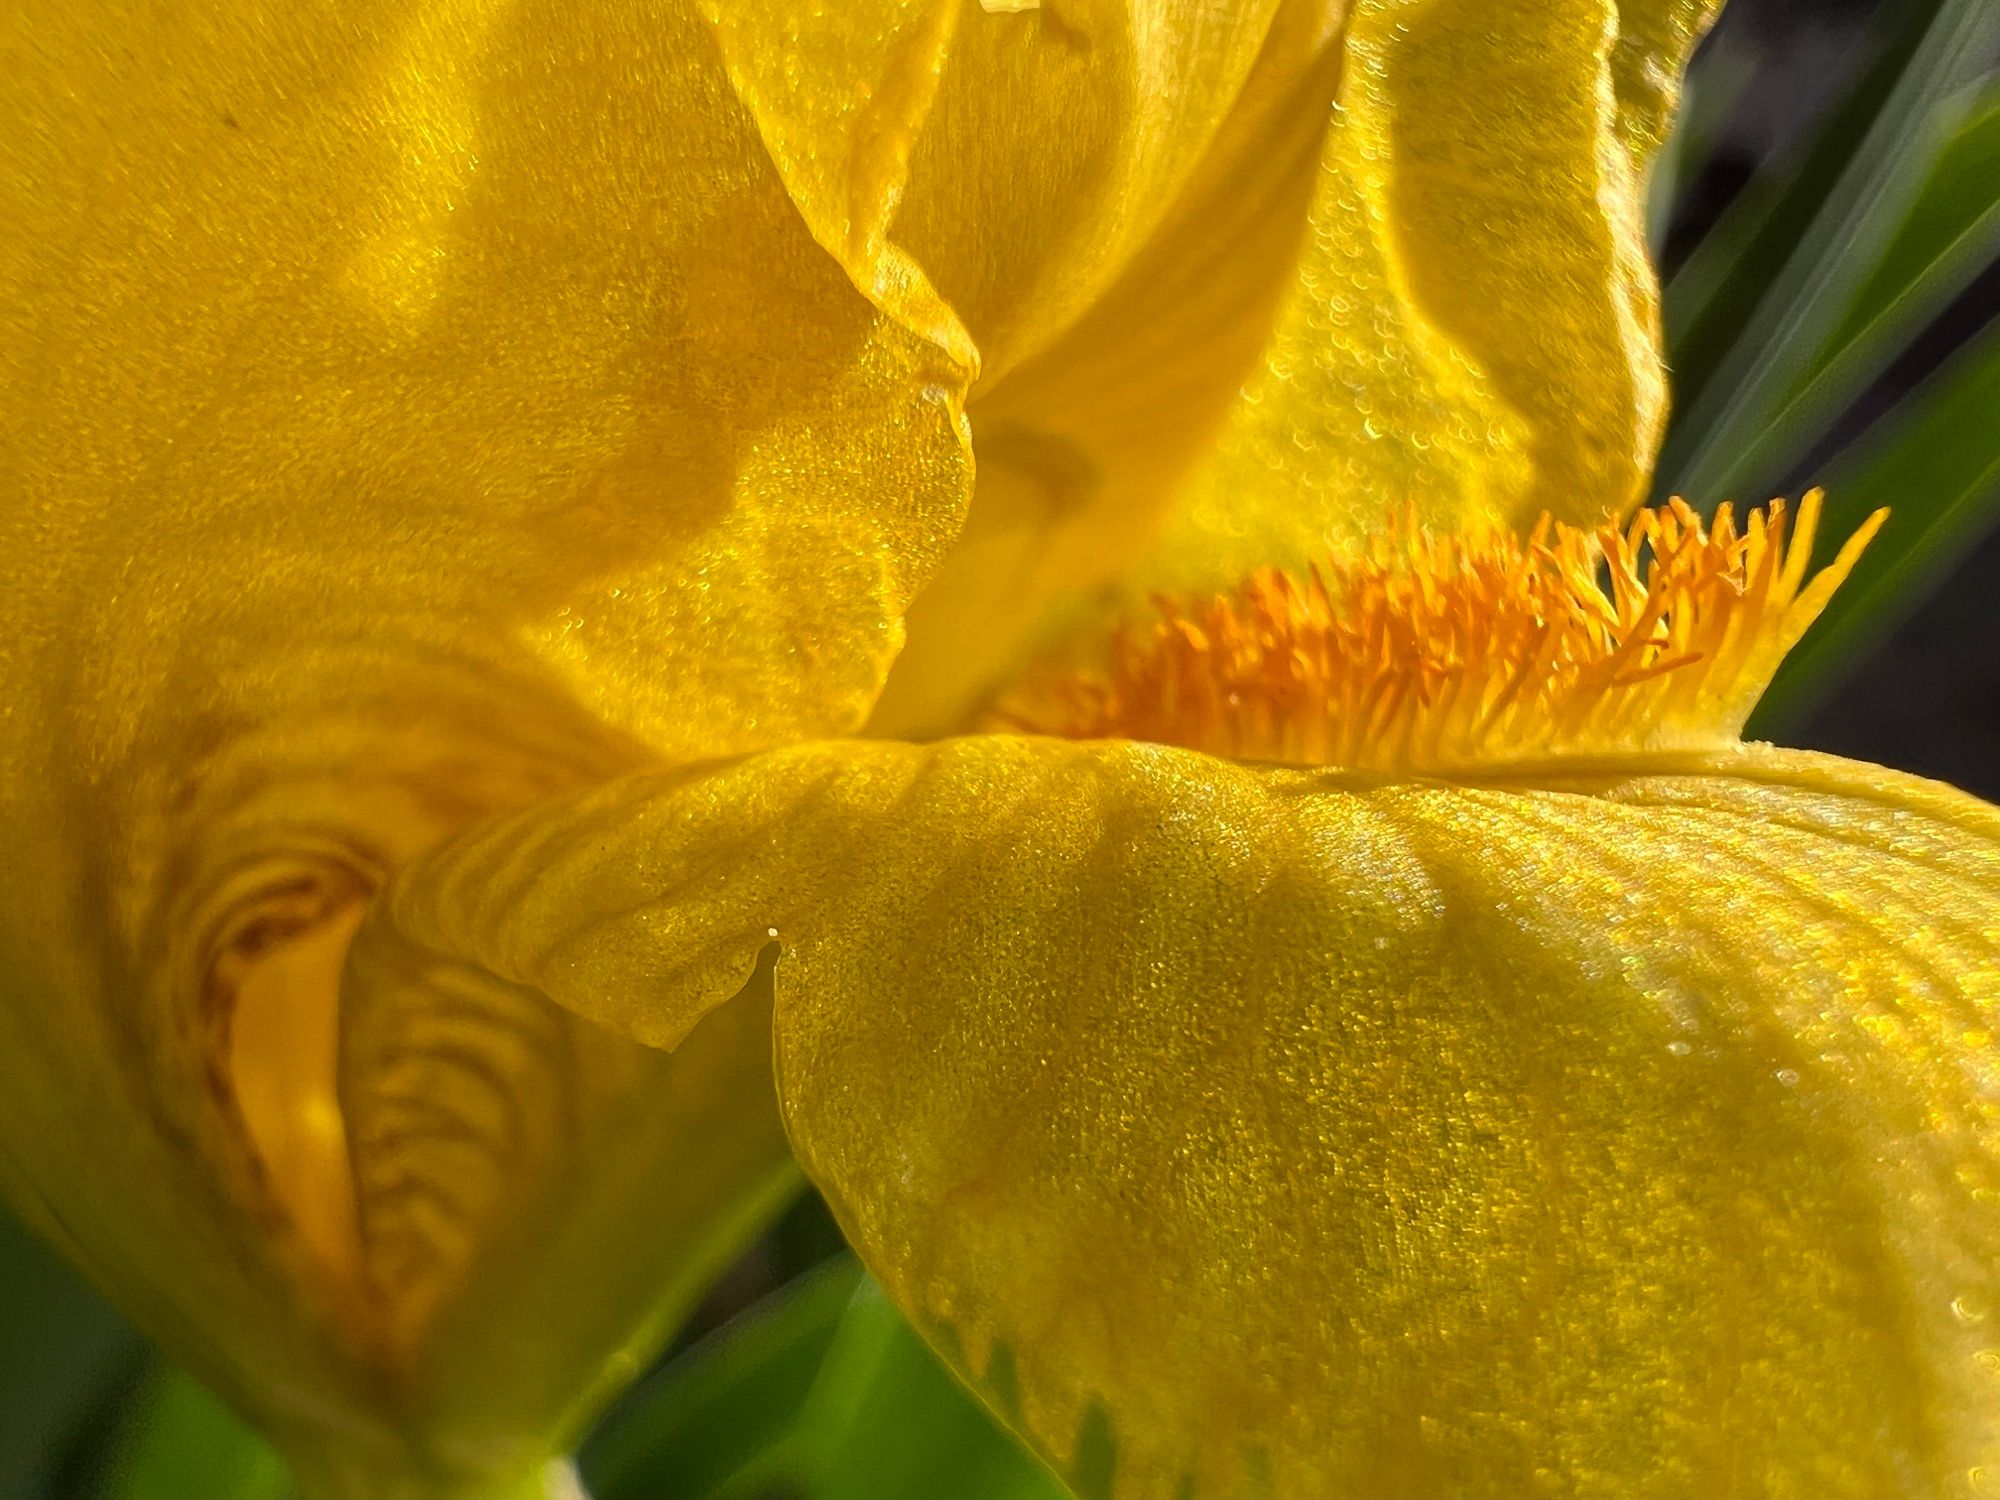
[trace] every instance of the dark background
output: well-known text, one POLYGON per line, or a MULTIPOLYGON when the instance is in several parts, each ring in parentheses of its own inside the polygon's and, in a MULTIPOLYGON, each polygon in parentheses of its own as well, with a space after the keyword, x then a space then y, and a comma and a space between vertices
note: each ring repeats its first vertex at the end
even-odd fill
MULTIPOLYGON (((1991 800, 2000 801, 2000 533, 1966 556, 1943 586, 1869 653, 1828 701, 1781 734, 1785 742, 1876 762, 1952 782, 1991 800)), ((1699 173, 1682 186, 1662 260, 1666 277, 1762 165, 1796 147, 1854 84, 1887 30, 1905 13, 1897 0, 1730 0, 1696 64, 1696 75, 1726 52, 1755 66, 1754 80, 1730 115, 1719 147, 1699 173)), ((1882 415, 1952 351, 2000 314, 2000 266, 1995 266, 1936 321, 1928 333, 1843 420, 1840 437, 1853 436, 1882 415)), ((1783 486, 1794 494, 1821 476, 1810 461, 1783 486)), ((1993 420, 2000 424, 2000 393, 1996 393, 1993 420)))

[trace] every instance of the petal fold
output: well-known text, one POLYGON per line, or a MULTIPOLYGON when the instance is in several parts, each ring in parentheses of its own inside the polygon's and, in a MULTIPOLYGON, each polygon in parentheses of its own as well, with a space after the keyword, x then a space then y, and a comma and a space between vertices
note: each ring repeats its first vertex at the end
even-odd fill
MULTIPOLYGON (((0 1100, 4 1187, 155 1335, 271 1425, 379 1434, 411 1400, 350 1357, 351 1287, 324 1263, 351 1226, 330 982, 345 924, 389 868, 466 823, 650 761, 732 753, 857 726, 898 648, 903 610, 959 528, 971 477, 960 404, 970 370, 856 283, 805 222, 696 5, 459 0, 72 6, 31 0, 0 9, 0 484, 0 832, 19 872, 0 901, 0 1040, 14 1079, 0 1100)), ((694 1089, 550 1056, 555 1081, 508 1071, 531 1115, 549 1093, 584 1119, 649 1096, 658 1136, 634 1124, 604 1174, 651 1159, 655 1195, 693 1183, 690 1220, 729 1195, 673 1155, 707 1149, 679 1109, 694 1089)), ((718 1102, 714 1125, 769 1113, 767 1053, 746 1041, 725 1075, 750 1103, 718 1102)), ((742 1191, 755 1196, 782 1146, 753 1123, 742 1191)))
POLYGON ((1344 60, 1341 38, 1347 0, 1289 0, 1272 15, 1261 48, 1213 137, 1146 237, 1089 306, 1030 356, 981 380, 969 408, 978 446, 978 482, 967 528, 908 618, 908 639, 872 722, 876 733, 921 738, 959 730, 1000 679, 1038 645, 1064 601, 1099 590, 1142 554, 1187 470, 1207 447, 1270 334, 1271 318, 1293 270, 1344 60))
POLYGON ((1231 113, 1283 0, 1243 0, 1227 6, 1191 6, 1175 0, 1055 0, 1028 12, 992 13, 961 0, 938 0, 961 13, 926 116, 909 150, 907 178, 890 230, 956 310, 980 348, 983 380, 994 380, 1049 343, 1097 299, 1160 223, 1231 113))
POLYGON ((778 1079, 793 1144, 873 1271, 944 1354, 1083 1494, 1138 1498, 1533 1493, 1555 1481, 1584 1494, 1932 1495, 1963 1492, 1996 1461, 2000 1105, 2000 813, 1940 786, 1827 758, 1758 748, 1548 766, 1455 783, 1241 767, 1170 748, 987 737, 926 747, 823 745, 776 752, 701 776, 635 778, 481 831, 416 865, 377 908, 358 943, 414 942, 478 961, 614 1028, 668 1046, 730 993, 776 934, 778 1079))

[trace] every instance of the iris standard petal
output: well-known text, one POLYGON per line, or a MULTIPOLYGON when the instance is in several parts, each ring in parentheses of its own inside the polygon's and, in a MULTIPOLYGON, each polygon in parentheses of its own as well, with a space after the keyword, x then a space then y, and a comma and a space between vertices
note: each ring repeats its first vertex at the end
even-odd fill
POLYGON ((1202 159, 1137 252, 1083 314, 1031 358, 979 383, 969 410, 978 440, 978 483, 966 530, 909 615, 907 640, 870 725, 874 732, 906 738, 953 732, 1043 638, 1064 602, 1104 587, 1143 553, 1181 479, 1211 441, 1270 334, 1272 316, 1293 270, 1341 73, 1346 0, 1290 0, 1273 14, 1261 50, 1202 159))
MULTIPOLYGON (((907 183, 911 151, 928 118, 964 6, 959 0, 870 0, 802 16, 789 8, 720 0, 700 2, 738 96, 813 236, 846 268, 858 289, 951 353, 968 372, 977 367, 979 354, 957 313, 939 296, 923 269, 889 233, 907 183)), ((984 161, 977 156, 960 167, 977 175, 984 161)), ((996 147, 1007 138, 1004 124, 990 138, 996 147)))
POLYGON ((1300 3, 1280 7, 1226 122, 1147 242, 1058 338, 980 381, 970 408, 979 448, 978 488, 963 540, 911 612, 908 641, 872 723, 880 734, 921 737, 957 731, 1022 659, 1091 615, 1089 595, 1115 589, 1119 609, 1150 587, 1214 587, 1262 564, 1298 565, 1381 527, 1406 508, 1437 524, 1524 523, 1544 509, 1589 522, 1628 505, 1643 486, 1664 412, 1653 273, 1646 259, 1640 201, 1686 56, 1716 8, 1705 0, 1567 0, 1495 4, 1300 3))
POLYGON ((873 0, 804 17, 781 8, 702 0, 731 77, 809 224, 865 289, 911 311, 912 322, 949 325, 975 349, 987 378, 996 378, 1044 346, 1090 306, 1158 226, 1232 112, 1284 0, 1209 7, 1158 0, 1079 0, 1007 9, 966 0, 873 0))
POLYGON ((1190 6, 1174 0, 1059 0, 1004 14, 963 0, 939 0, 962 13, 922 130, 910 147, 907 181, 890 230, 959 314, 981 351, 982 378, 993 381, 1052 340, 1096 300, 1164 218, 1182 184, 1195 172, 1237 100, 1282 0, 1249 0, 1226 6, 1190 6))
POLYGON ((699 779, 638 778, 472 837, 414 868, 359 938, 463 952, 620 1030, 670 1046, 778 940, 776 1058, 791 1137, 867 1262, 943 1353, 1086 1496, 1529 1494, 1551 1481, 1593 1494, 1937 1495, 1964 1492, 1993 1464, 2000 1383, 1995 1017, 2000 990, 2000 814, 1944 787, 1830 758, 1752 746, 1496 770, 1463 782, 1237 766, 1169 747, 988 737, 928 747, 825 745, 779 751, 699 779))
POLYGON ((1351 15, 1341 114, 1330 133, 1297 278, 1277 314, 1266 354, 1181 501, 1150 575, 1168 586, 1213 586, 1263 563, 1296 566, 1380 524, 1386 506, 1407 504, 1439 525, 1497 518, 1521 524, 1543 510, 1587 525, 1634 502, 1648 474, 1665 410, 1654 277, 1645 253, 1642 206, 1648 165, 1661 140, 1683 62, 1717 7, 1705 0, 1362 0, 1351 15))
MULTIPOLYGON (((411 1363, 353 1332, 379 1321, 355 1310, 378 1286, 354 1236, 378 1214, 351 1194, 333 981, 345 932, 383 872, 463 823, 653 760, 766 745, 856 725, 896 651, 901 610, 958 528, 970 474, 958 404, 970 371, 886 303, 863 296, 802 220, 694 5, 407 3, 77 7, 31 0, 0 15, 0 425, 1 836, 15 865, 0 912, 5 1187, 156 1335, 274 1427, 364 1433, 339 1447, 393 1446, 422 1398, 411 1363)), ((666 1158, 742 1121, 763 1152, 738 1186, 754 1198, 777 1163, 765 1049, 746 1042, 730 1064, 738 1097, 704 1125, 648 1058, 606 1062, 608 1042, 531 1059, 568 1110, 641 1121, 589 1137, 605 1155, 564 1169, 584 1183, 654 1172, 650 1214, 703 1171, 666 1158)), ((503 1053, 538 1026, 566 1039, 573 1026, 479 999, 470 1027, 503 1053)), ((551 1183, 540 1167, 507 1178, 524 1205, 551 1183)), ((688 1214, 737 1212, 703 1182, 688 1214)))

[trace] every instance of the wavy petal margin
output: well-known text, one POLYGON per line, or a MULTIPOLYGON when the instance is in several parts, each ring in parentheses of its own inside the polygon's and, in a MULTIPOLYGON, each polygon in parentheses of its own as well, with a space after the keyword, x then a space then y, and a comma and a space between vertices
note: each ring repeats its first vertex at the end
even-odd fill
MULTIPOLYGON (((358 1312, 344 1127, 407 1144, 408 1124, 341 1120, 334 1069, 338 940, 386 869, 465 823, 652 761, 732 753, 855 728, 872 705, 900 641, 902 612, 959 530, 972 478, 961 400, 971 371, 867 297, 813 235, 742 102, 696 4, 367 0, 187 6, 26 2, 0 12, 0 425, 0 832, 17 872, 0 903, 0 1039, 12 1080, 0 1103, 5 1190, 155 1334, 265 1420, 387 1445, 422 1397, 344 1347, 358 1312)), ((524 1060, 522 1114, 558 1100, 564 1129, 542 1144, 597 1153, 507 1178, 516 1197, 653 1168, 656 1194, 696 1183, 690 1220, 710 1206, 706 1166, 661 1161, 736 1126, 759 1147, 740 1187, 753 1197, 784 1156, 769 1108, 768 1051, 751 1040, 728 1055, 736 1093, 703 1125, 653 1066, 547 1048, 524 1060), (652 1130, 589 1135, 592 1112, 627 1108, 650 1092, 652 1130)), ((475 1045, 520 1057, 521 1040, 570 1025, 484 1006, 475 1045)), ((609 1358, 631 1331, 590 1328, 609 1358)), ((454 1463, 494 1457, 469 1439, 454 1463)))
POLYGON ((1666 412, 1655 281, 1643 238, 1644 192, 1688 55, 1719 7, 1714 0, 1360 0, 1351 18, 1340 114, 1329 133, 1303 254, 1259 367, 1249 373, 1210 456, 1190 478, 1148 577, 1168 587, 1209 586, 1263 564, 1293 566, 1369 533, 1406 505, 1440 526, 1495 519, 1521 524, 1544 510, 1590 525, 1635 503, 1649 473, 1666 412))
POLYGON ((1943 787, 1831 758, 1759 747, 1525 768, 1456 784, 1238 766, 1163 747, 989 737, 924 747, 828 744, 775 752, 705 776, 637 777, 477 833, 411 869, 363 928, 358 949, 410 941, 477 959, 614 1029, 670 1047, 776 942, 778 1079, 792 1141, 871 1268, 952 1364, 1085 1495, 1129 1500, 1443 1493, 1518 1497, 1547 1480, 1606 1496, 1958 1494, 1998 1458, 2000 1067, 2000 812, 1943 787))

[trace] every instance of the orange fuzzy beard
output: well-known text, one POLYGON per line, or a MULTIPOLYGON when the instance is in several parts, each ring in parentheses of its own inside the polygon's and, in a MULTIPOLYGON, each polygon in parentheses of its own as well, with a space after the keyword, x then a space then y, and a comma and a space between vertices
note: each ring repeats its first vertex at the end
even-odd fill
POLYGON ((1555 756, 1706 746, 1733 740, 1785 654, 1809 627, 1887 515, 1874 514, 1821 573, 1806 579, 1821 497, 1807 494, 1789 535, 1783 500, 1738 522, 1726 504, 1708 527, 1680 500, 1589 531, 1543 517, 1525 539, 1511 532, 1433 536, 1408 529, 1378 556, 1313 568, 1305 579, 1275 568, 1259 570, 1232 592, 1195 601, 1156 598, 1157 618, 1113 635, 1107 669, 1053 677, 1006 702, 999 716, 1014 728, 1075 738, 1124 738, 1172 744, 1231 758, 1388 771, 1446 770, 1555 756))

